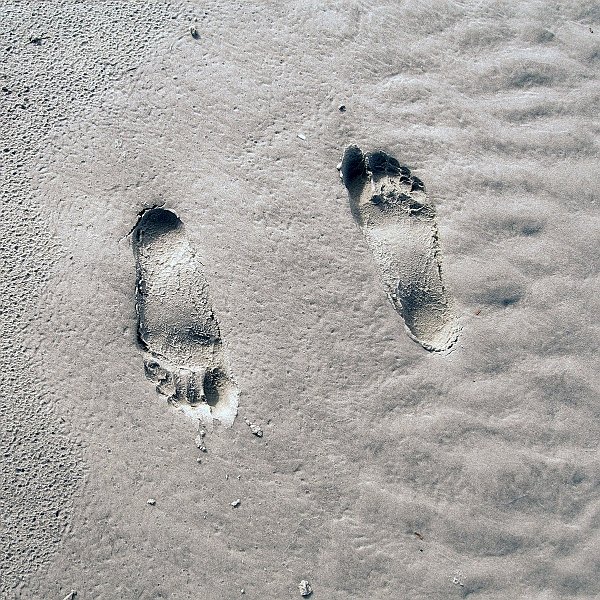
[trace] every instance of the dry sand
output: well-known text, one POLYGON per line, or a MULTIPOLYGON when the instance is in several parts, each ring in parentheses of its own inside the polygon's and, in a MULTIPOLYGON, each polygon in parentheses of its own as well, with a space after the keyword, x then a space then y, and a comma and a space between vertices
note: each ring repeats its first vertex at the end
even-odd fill
MULTIPOLYGON (((2 3, 1 129, 2 365, 1 597, 36 599, 143 599, 299 599, 309 584, 314 599, 592 599, 600 595, 600 404, 598 400, 598 137, 600 8, 591 1, 255 2, 12 2, 2 3), (226 367, 239 391, 238 415, 233 424, 198 433, 198 420, 173 406, 146 376, 139 339, 133 230, 144 210, 159 206, 177 215, 210 295, 226 367), (425 185, 435 221, 444 285, 461 333, 449 352, 429 352, 407 335, 398 306, 388 303, 389 281, 368 232, 358 225, 336 167, 348 145, 391 154, 425 185)), ((159 286, 168 300, 177 288, 167 276, 159 286)), ((202 395, 179 394, 191 406, 202 395)))

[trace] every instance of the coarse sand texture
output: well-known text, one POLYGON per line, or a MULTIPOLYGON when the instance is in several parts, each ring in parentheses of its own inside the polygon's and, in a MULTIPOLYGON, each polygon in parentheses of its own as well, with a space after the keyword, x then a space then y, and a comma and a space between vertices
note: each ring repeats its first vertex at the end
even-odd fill
POLYGON ((172 405, 209 426, 217 419, 226 426, 231 426, 236 416, 239 392, 229 368, 221 337, 219 325, 211 304, 207 282, 199 262, 185 237, 183 225, 179 218, 171 211, 159 208, 144 211, 134 229, 132 242, 136 263, 136 309, 138 320, 138 340, 145 352, 144 365, 147 378, 156 383, 157 391, 166 396, 172 405))
POLYGON ((396 159, 381 151, 364 154, 357 146, 349 146, 345 152, 340 167, 340 174, 349 194, 351 212, 361 228, 380 270, 382 280, 391 303, 402 317, 410 337, 430 351, 441 352, 449 350, 457 341, 459 329, 458 323, 451 309, 451 300, 443 283, 438 235, 434 206, 426 195, 423 182, 411 174, 408 167, 400 165, 396 159))

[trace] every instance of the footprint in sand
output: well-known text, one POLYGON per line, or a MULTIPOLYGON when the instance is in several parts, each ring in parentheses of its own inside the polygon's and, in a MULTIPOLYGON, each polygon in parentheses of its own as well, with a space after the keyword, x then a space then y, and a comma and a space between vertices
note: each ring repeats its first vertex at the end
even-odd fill
POLYGON ((428 350, 438 352, 449 350, 457 340, 459 331, 458 323, 451 310, 451 300, 443 284, 440 253, 434 206, 426 195, 423 182, 412 175, 409 169, 387 154, 381 151, 364 154, 357 146, 350 146, 346 150, 339 168, 341 177, 348 191, 352 214, 360 226, 380 268, 382 279, 391 303, 402 317, 410 337, 428 350))
POLYGON ((145 351, 144 363, 146 376, 156 384, 157 391, 166 396, 169 402, 187 414, 198 419, 209 427, 215 418, 227 426, 231 426, 237 413, 239 391, 229 368, 222 340, 218 321, 213 311, 208 291, 208 285, 200 265, 185 236, 183 222, 171 211, 160 208, 154 208, 144 212, 132 232, 132 242, 136 263, 136 309, 138 321, 138 341, 145 351))

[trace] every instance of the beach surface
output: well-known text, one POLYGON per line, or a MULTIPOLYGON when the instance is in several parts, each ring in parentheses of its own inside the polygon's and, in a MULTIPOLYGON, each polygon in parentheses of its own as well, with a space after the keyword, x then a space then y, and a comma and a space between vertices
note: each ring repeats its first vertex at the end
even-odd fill
POLYGON ((600 595, 599 211, 600 8, 593 1, 315 1, 99 2, 3 2, 0 83, 2 377, 0 598, 5 599, 294 599, 310 592, 314 600, 591 599, 600 595))

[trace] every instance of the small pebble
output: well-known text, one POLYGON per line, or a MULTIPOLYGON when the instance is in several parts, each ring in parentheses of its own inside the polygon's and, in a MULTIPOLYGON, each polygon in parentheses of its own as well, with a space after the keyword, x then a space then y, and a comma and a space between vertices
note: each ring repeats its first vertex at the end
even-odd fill
POLYGON ((156 504, 156 500, 154 498, 150 498, 147 500, 147 504, 153 506, 156 504))
POLYGON ((242 500, 238 499, 234 501, 229 504, 234 508, 240 507, 241 501, 242 500))
POLYGON ((306 136, 304 134, 300 133, 299 134, 298 132, 297 137, 302 140, 306 140, 306 136))
POLYGON ((198 31, 196 27, 195 26, 191 26, 190 28, 190 32, 191 36, 195 39, 199 39, 200 36, 198 31))
POLYGON ((346 110, 346 106, 343 104, 341 104, 338 108, 340 112, 345 112, 346 110))
POLYGON ((262 437, 263 436, 263 432, 261 428, 257 425, 251 422, 250 422, 246 417, 245 422, 250 428, 252 433, 258 437, 262 437))
POLYGON ((301 596, 306 597, 310 596, 313 592, 312 588, 310 584, 307 580, 302 580, 298 586, 299 590, 300 590, 301 596))
POLYGON ((207 452, 206 445, 205 447, 204 439, 206 435, 206 431, 205 430, 200 428, 198 431, 198 434, 195 439, 195 443, 198 448, 203 452, 207 452))

